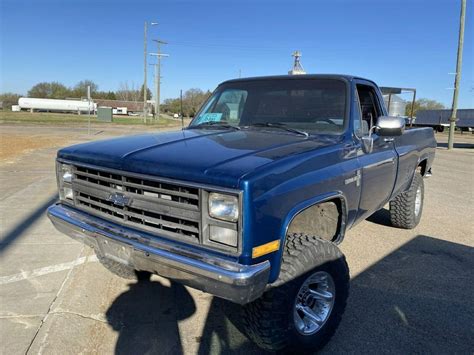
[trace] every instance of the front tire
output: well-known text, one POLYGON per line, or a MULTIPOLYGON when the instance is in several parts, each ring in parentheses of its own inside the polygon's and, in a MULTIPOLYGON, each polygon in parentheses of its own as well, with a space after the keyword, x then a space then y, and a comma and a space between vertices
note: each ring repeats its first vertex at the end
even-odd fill
POLYGON ((345 258, 336 245, 326 240, 300 234, 295 234, 287 237, 279 278, 261 298, 249 304, 244 306, 243 322, 248 336, 259 346, 266 350, 299 352, 319 350, 330 340, 339 324, 346 305, 349 289, 349 271, 345 258))
POLYGON ((424 184, 422 175, 417 171, 414 177, 411 185, 408 190, 397 195, 389 204, 390 216, 392 225, 399 228, 408 229, 413 229, 419 224, 421 217, 423 208, 424 196, 424 184))

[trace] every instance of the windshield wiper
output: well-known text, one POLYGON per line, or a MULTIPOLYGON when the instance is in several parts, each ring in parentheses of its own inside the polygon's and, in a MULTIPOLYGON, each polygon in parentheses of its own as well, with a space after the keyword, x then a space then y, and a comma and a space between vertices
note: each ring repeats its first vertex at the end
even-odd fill
POLYGON ((278 122, 265 122, 261 123, 254 123, 249 126, 260 127, 268 127, 277 128, 281 129, 307 137, 309 137, 309 133, 308 133, 304 131, 289 127, 286 124, 278 122))
POLYGON ((240 127, 229 124, 225 122, 215 121, 208 121, 210 122, 205 122, 195 125, 189 127, 189 129, 202 128, 213 126, 212 127, 220 128, 231 129, 240 130, 240 127))

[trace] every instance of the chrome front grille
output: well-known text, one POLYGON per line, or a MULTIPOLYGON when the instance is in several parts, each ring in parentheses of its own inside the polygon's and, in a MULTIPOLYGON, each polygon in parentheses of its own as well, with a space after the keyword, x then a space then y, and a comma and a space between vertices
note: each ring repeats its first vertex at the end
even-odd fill
POLYGON ((74 166, 73 171, 74 177, 72 183, 74 194, 74 205, 78 208, 94 215, 115 221, 121 224, 160 235, 191 242, 199 243, 201 231, 200 192, 198 188, 138 176, 134 174, 111 172, 83 166, 74 166))

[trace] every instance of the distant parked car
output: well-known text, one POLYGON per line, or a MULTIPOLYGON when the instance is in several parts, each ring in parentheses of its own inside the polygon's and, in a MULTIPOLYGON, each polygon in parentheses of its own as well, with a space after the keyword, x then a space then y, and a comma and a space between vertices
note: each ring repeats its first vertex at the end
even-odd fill
POLYGON ((179 118, 179 114, 176 114, 176 112, 173 116, 173 118, 179 118))

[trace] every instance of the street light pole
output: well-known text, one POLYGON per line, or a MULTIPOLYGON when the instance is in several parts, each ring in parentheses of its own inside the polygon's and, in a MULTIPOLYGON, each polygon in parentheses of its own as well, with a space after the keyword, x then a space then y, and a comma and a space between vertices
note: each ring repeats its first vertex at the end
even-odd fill
POLYGON ((448 142, 448 150, 453 148, 454 135, 457 109, 459 90, 459 85, 461 77, 462 61, 464 34, 465 15, 466 7, 466 0, 461 0, 461 6, 460 23, 458 44, 457 59, 456 71, 455 76, 454 91, 452 105, 452 110, 450 120, 450 126, 448 142))

